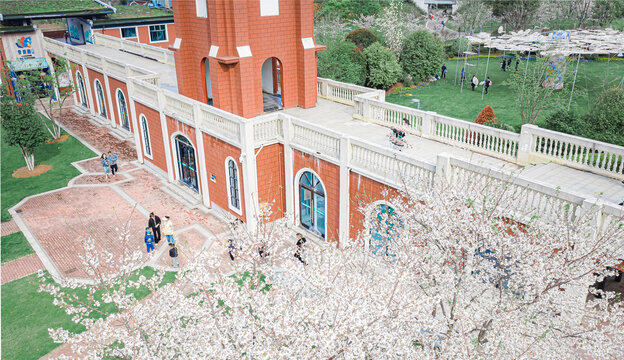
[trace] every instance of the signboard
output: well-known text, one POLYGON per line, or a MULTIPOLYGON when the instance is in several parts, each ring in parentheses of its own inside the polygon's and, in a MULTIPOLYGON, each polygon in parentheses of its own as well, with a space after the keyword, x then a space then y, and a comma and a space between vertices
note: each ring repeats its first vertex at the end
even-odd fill
POLYGON ((72 44, 77 44, 94 43, 93 39, 93 35, 90 23, 80 18, 67 18, 67 26, 70 40, 72 44))
POLYGON ((32 31, 17 33, 8 33, 2 34, 2 44, 3 44, 6 56, 6 60, 12 61, 26 59, 32 59, 46 56, 45 55, 42 45, 42 35, 40 30, 32 31))

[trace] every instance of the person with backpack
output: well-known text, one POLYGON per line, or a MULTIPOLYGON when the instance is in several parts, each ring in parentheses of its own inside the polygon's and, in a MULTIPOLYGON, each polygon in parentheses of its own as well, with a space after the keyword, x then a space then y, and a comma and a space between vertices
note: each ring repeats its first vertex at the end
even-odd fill
POLYGON ((169 254, 172 260, 172 267, 180 268, 180 265, 177 259, 178 255, 178 249, 175 244, 176 243, 169 243, 169 254))
POLYGON ((118 170, 117 162, 118 156, 110 151, 109 151, 108 153, 107 160, 109 164, 113 176, 115 176, 115 172, 119 171, 118 170))
POLYGON ((151 233, 151 230, 148 226, 145 230, 145 234, 144 241, 146 243, 147 251, 148 254, 155 249, 154 246, 154 237, 151 233))

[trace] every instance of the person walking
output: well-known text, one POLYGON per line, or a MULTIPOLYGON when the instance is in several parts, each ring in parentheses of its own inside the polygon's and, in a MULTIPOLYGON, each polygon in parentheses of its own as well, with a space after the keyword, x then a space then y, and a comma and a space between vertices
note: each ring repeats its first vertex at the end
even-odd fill
POLYGON ((441 69, 442 71, 441 78, 445 79, 446 77, 447 68, 445 64, 443 64, 441 69))
POLYGON ((477 77, 475 76, 477 75, 473 75, 471 82, 472 91, 474 91, 476 87, 477 85, 478 87, 479 82, 477 77))
POLYGON ((169 243, 169 254, 172 260, 172 267, 180 268, 180 265, 177 259, 178 255, 178 249, 174 243, 169 243))
POLYGON ((519 59, 516 59, 515 66, 515 70, 517 73, 519 64, 519 59))
POLYGON ((151 231, 150 227, 147 227, 145 230, 145 234, 144 241, 146 244, 147 252, 148 254, 155 249, 154 246, 154 237, 151 233, 151 231))
POLYGON ((148 227, 151 228, 153 236, 154 236, 155 243, 158 244, 161 239, 161 219, 152 212, 151 211, 148 223, 148 227))
POLYGON ((166 217, 163 217, 162 230, 163 233, 166 237, 168 243, 170 244, 175 243, 175 241, 173 235, 174 230, 173 229, 173 225, 171 221, 168 216, 164 216, 166 217))
POLYGON ((506 61, 504 58, 501 64, 501 67, 503 72, 506 72, 506 61))
POLYGON ((104 174, 106 178, 107 179, 108 179, 108 175, 110 172, 110 170, 109 163, 108 163, 106 155, 103 153, 101 156, 100 160, 102 165, 104 169, 104 174))
POLYGON ((119 171, 118 170, 117 161, 117 155, 109 151, 108 153, 107 160, 111 169, 113 177, 114 175, 115 177, 115 172, 119 171))
POLYGON ((294 255, 294 257, 298 259, 302 264, 306 265, 306 263, 302 258, 304 250, 304 244, 308 241, 303 237, 301 233, 297 233, 296 235, 298 240, 297 241, 296 246, 297 244, 297 249, 294 255))
POLYGON ((236 250, 236 248, 234 244, 234 239, 231 239, 231 237, 228 241, 228 253, 231 260, 234 261, 235 257, 234 258, 234 253, 236 250))
POLYGON ((485 94, 488 94, 488 89, 489 87, 492 83, 489 77, 486 78, 488 79, 486 79, 484 84, 485 94))
POLYGON ((510 67, 511 66, 512 58, 510 58, 512 57, 508 58, 507 63, 507 67, 510 67))
POLYGON ((461 72, 460 81, 463 82, 465 81, 465 69, 463 68, 462 67, 461 72))

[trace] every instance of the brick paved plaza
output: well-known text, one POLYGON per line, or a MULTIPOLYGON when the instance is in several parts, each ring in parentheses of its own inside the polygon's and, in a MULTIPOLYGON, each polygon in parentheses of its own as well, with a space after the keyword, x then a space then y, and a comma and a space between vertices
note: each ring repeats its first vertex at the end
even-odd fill
MULTIPOLYGON (((53 274, 75 278, 86 278, 82 263, 78 255, 84 251, 79 241, 89 236, 94 238, 98 247, 119 255, 121 250, 119 235, 127 222, 129 226, 129 248, 145 251, 143 237, 150 210, 160 216, 169 215, 174 225, 176 241, 178 245, 180 263, 184 266, 203 246, 210 246, 214 240, 223 245, 228 227, 216 210, 205 211, 191 209, 163 190, 166 182, 136 162, 136 153, 132 144, 122 141, 111 135, 108 127, 97 127, 84 116, 68 112, 64 124, 67 130, 100 153, 111 150, 119 155, 119 174, 105 179, 98 156, 73 164, 83 173, 72 179, 67 187, 27 198, 14 208, 14 220, 2 225, 2 235, 21 230, 33 242, 36 254, 4 264, 2 268, 2 283, 25 276, 44 267, 53 274)), ((158 267, 168 267, 171 263, 164 240, 157 245, 157 254, 153 256, 144 255, 146 264, 158 267)), ((225 252, 225 246, 218 246, 219 251, 225 252)))

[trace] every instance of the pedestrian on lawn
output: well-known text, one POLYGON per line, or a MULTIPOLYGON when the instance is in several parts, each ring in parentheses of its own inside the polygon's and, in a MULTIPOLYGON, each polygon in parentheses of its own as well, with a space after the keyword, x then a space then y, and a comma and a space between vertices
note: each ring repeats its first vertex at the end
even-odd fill
POLYGON ((109 150, 107 158, 107 160, 110 166, 112 173, 113 176, 115 176, 115 172, 119 171, 118 170, 117 161, 117 155, 113 153, 109 150))
POLYGON ((516 73, 518 70, 519 63, 519 59, 516 59, 515 68, 516 73))
POLYGON ((507 63, 507 67, 510 67, 511 66, 512 58, 510 58, 512 57, 508 58, 507 63))
POLYGON ((472 91, 474 91, 476 86, 478 86, 479 82, 477 77, 475 76, 477 75, 473 75, 471 82, 472 91))
POLYGON ((165 235, 169 244, 175 243, 175 241, 173 235, 174 230, 173 229, 173 225, 169 217, 168 216, 164 216, 163 218, 162 229, 163 234, 165 235))
POLYGON ((152 212, 151 211, 150 216, 148 223, 148 227, 151 228, 155 241, 157 245, 161 239, 161 219, 152 212))
POLYGON ((506 61, 504 58, 501 64, 501 68, 504 73, 506 70, 506 61))
POLYGON ((460 76, 461 82, 463 82, 465 81, 465 70, 463 67, 461 70, 461 78, 460 76))
POLYGON ((488 89, 492 83, 489 77, 488 76, 484 84, 485 94, 488 94, 488 89))
POLYGON ((154 237, 151 233, 151 231, 150 227, 147 227, 145 230, 145 235, 144 240, 146 244, 148 254, 152 251, 154 251, 154 237))
POLYGON ((169 254, 172 260, 172 267, 180 268, 180 265, 177 259, 178 255, 178 249, 174 243, 169 243, 169 254))
POLYGON ((106 178, 107 180, 108 178, 108 174, 110 173, 110 169, 109 164, 107 160, 106 155, 103 153, 101 156, 100 160, 102 165, 104 169, 104 174, 106 178))
POLYGON ((442 68, 442 74, 441 76, 444 80, 446 77, 447 68, 445 64, 443 64, 441 70, 442 68))
POLYGON ((294 257, 298 259, 302 264, 306 265, 306 264, 302 257, 303 256, 304 248, 304 244, 305 244, 307 240, 303 237, 301 233, 297 233, 296 235, 297 237, 297 241, 296 246, 297 244, 297 249, 294 255, 294 257))

